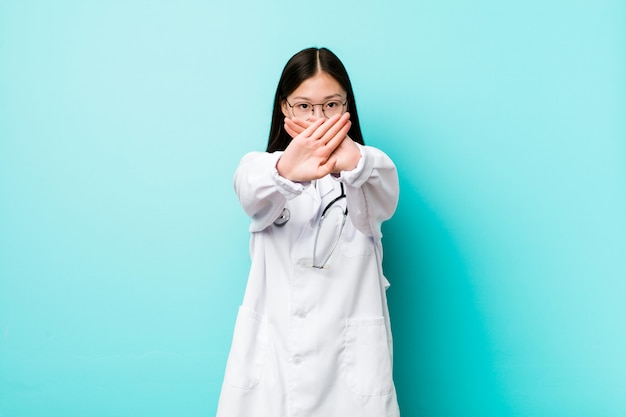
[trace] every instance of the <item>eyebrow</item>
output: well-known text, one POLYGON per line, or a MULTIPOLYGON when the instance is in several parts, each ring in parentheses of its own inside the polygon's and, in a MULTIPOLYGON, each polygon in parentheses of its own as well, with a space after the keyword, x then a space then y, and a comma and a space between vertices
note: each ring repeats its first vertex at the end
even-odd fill
MULTIPOLYGON (((342 94, 336 93, 325 97, 323 100, 328 100, 336 97, 341 98, 343 98, 342 94)), ((307 97, 299 96, 297 96, 293 98, 294 100, 298 99, 307 101, 311 101, 311 99, 307 97)))

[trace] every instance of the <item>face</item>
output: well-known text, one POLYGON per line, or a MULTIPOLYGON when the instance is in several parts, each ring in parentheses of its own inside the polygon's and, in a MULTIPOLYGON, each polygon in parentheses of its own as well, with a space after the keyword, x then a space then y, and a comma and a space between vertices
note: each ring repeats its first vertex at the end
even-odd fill
POLYGON ((316 75, 303 81, 287 98, 282 104, 282 111, 286 118, 298 118, 310 121, 313 121, 337 112, 340 113, 347 111, 346 92, 334 78, 325 72, 318 72, 316 75), (311 112, 311 105, 314 105, 312 110, 311 112), (346 105, 342 106, 344 102, 346 105))

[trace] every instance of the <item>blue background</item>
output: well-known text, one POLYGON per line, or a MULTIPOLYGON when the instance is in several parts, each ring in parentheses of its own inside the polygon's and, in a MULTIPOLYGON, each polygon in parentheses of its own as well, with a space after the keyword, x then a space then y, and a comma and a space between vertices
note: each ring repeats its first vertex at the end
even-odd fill
POLYGON ((626 411, 626 3, 617 0, 493 1, 271 1, 0 1, 0 417, 214 416, 238 304, 242 299, 248 268, 248 222, 232 191, 232 173, 246 151, 265 149, 272 99, 281 69, 292 54, 308 46, 328 46, 344 61, 353 81, 366 142, 385 150, 397 163, 401 184, 400 205, 394 218, 384 225, 385 269, 392 286, 388 292, 395 342, 395 378, 403 416, 625 417, 626 411))

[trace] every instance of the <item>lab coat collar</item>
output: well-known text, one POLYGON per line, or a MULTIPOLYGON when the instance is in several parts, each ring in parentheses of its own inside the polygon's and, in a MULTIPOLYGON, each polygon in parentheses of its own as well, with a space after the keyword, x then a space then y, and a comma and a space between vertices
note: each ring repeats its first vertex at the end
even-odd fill
POLYGON ((322 199, 328 194, 332 192, 338 184, 337 181, 333 180, 330 176, 326 176, 316 181, 316 185, 320 198, 322 199))

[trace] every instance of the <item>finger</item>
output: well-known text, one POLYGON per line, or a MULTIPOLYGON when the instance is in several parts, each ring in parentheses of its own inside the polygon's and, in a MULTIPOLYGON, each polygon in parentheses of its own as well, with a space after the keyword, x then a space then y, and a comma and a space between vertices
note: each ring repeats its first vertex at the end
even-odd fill
POLYGON ((292 139, 299 135, 302 132, 297 132, 293 129, 291 125, 286 122, 285 121, 284 127, 285 131, 292 137, 292 139))
POLYGON ((318 119, 305 129, 302 133, 303 134, 310 137, 313 136, 314 133, 317 134, 317 129, 325 123, 324 119, 318 119))
POLYGON ((293 124, 300 127, 302 131, 309 127, 314 121, 309 121, 298 119, 292 119, 290 120, 294 123, 293 124))
POLYGON ((290 129, 298 134, 302 133, 304 130, 310 126, 310 123, 305 122, 300 124, 298 119, 287 119, 289 118, 285 119, 285 125, 289 125, 290 129))
POLYGON ((294 138, 300 134, 305 130, 293 123, 293 120, 291 119, 286 118, 285 121, 285 129, 292 138, 294 138))
POLYGON ((350 124, 349 118, 349 114, 344 114, 335 124, 330 127, 321 139, 324 144, 328 145, 328 142, 332 140, 337 134, 345 128, 347 124, 350 124))
POLYGON ((333 172, 337 163, 337 157, 333 156, 331 156, 326 162, 319 167, 318 172, 321 178, 333 172))
POLYGON ((347 120, 347 123, 332 137, 328 141, 325 146, 327 150, 334 152, 341 144, 347 137, 347 135, 351 127, 351 122, 347 120))
MULTIPOLYGON (((340 120, 341 120, 342 116, 336 115, 328 119, 319 119, 312 124, 309 129, 314 126, 318 124, 322 120, 326 120, 316 128, 314 133, 312 136, 313 139, 320 139, 324 137, 330 129, 332 129, 335 124, 340 120)), ((324 143, 328 142, 326 140, 324 143)))
POLYGON ((348 137, 348 133, 351 127, 351 122, 347 121, 345 125, 344 125, 331 137, 326 141, 325 148, 327 151, 334 152, 337 148, 341 146, 342 142, 348 137))
POLYGON ((303 128, 307 128, 308 127, 313 123, 318 120, 320 120, 316 118, 315 120, 305 120, 297 118, 292 118, 294 119, 288 119, 290 120, 295 124, 301 125, 303 128))

